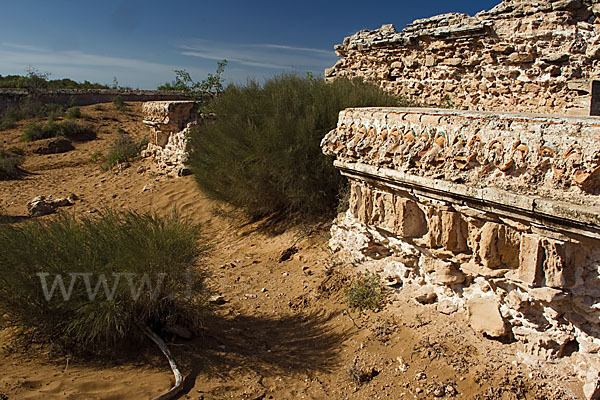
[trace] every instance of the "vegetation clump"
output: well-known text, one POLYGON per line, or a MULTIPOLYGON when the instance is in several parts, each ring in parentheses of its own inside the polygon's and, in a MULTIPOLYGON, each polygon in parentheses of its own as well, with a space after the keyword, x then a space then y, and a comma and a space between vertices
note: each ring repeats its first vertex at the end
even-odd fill
POLYGON ((70 107, 72 108, 68 108, 65 113, 65 118, 70 119, 75 119, 82 118, 83 115, 79 107, 70 107))
POLYGON ((253 80, 244 86, 231 85, 211 103, 217 118, 190 136, 189 164, 198 183, 208 194, 242 208, 252 217, 261 218, 266 216, 305 219, 317 218, 335 213, 339 192, 343 189, 345 180, 333 166, 332 159, 322 154, 320 143, 325 134, 336 127, 339 112, 348 107, 371 106, 399 106, 405 104, 402 99, 388 95, 376 86, 357 80, 339 79, 329 83, 311 76, 303 78, 293 74, 271 78, 262 86, 253 80))
POLYGON ((126 104, 120 95, 118 95, 114 97, 112 102, 115 109, 122 112, 126 111, 128 108, 126 104))
POLYGON ((109 149, 103 167, 105 169, 110 169, 116 165, 139 157, 142 149, 148 145, 148 140, 145 138, 139 141, 135 141, 132 137, 125 133, 120 133, 117 139, 113 143, 109 149))
POLYGON ((24 160, 22 152, 16 149, 11 149, 5 150, 0 147, 0 180, 4 180, 17 178, 21 175, 22 171, 19 167, 23 162, 24 160))
POLYGON ((368 272, 359 274, 356 279, 354 279, 350 287, 345 290, 346 302, 349 308, 353 311, 375 310, 381 308, 385 298, 381 278, 378 274, 368 271, 368 272))
POLYGON ((69 120, 57 123, 51 120, 46 123, 31 123, 26 126, 21 137, 22 141, 33 141, 55 137, 63 136, 76 141, 86 141, 96 138, 96 133, 91 127, 69 120))
POLYGON ((17 104, 8 106, 0 116, 0 130, 13 129, 18 121, 28 118, 44 118, 55 119, 64 115, 65 110, 65 106, 52 103, 44 104, 33 96, 27 96, 17 104))
POLYGON ((103 351, 123 342, 140 338, 147 327, 157 332, 174 324, 196 331, 200 326, 208 295, 205 272, 193 266, 193 262, 202 252, 197 243, 199 228, 174 216, 162 217, 155 215, 130 213, 118 214, 107 210, 100 218, 86 218, 79 220, 65 214, 51 220, 38 220, 21 224, 0 224, 0 311, 11 325, 20 327, 42 341, 55 344, 69 351, 103 351))
POLYGON ((34 68, 30 68, 26 76, 16 75, 10 75, 4 76, 0 75, 0 88, 38 89, 109 89, 107 85, 85 81, 82 83, 67 78, 63 79, 49 80, 49 73, 41 73, 34 68))

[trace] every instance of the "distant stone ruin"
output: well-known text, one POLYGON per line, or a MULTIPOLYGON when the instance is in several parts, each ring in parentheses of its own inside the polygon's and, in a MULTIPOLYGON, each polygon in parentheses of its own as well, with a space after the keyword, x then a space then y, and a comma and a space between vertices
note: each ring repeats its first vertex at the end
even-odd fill
POLYGON ((336 54, 341 57, 334 67, 325 71, 326 80, 341 77, 361 77, 380 84, 383 88, 424 105, 441 105, 457 109, 556 113, 574 115, 589 115, 593 80, 600 79, 600 4, 595 0, 507 0, 488 11, 483 11, 472 17, 465 14, 453 13, 417 20, 398 33, 392 25, 384 25, 375 31, 362 31, 344 39, 343 44, 335 46, 336 54))
POLYGON ((424 104, 443 104, 469 110, 410 108, 360 108, 341 111, 337 127, 322 140, 323 152, 335 158, 335 165, 351 183, 350 207, 332 225, 330 246, 338 257, 382 274, 390 281, 417 289, 416 302, 432 304, 442 313, 465 312, 472 328, 490 337, 515 339, 521 342, 526 360, 533 362, 570 356, 588 399, 600 398, 600 117, 600 111, 600 53, 600 3, 576 0, 539 1, 510 0, 472 17, 456 13, 416 21, 399 34, 389 24, 376 31, 360 31, 335 48, 342 59, 326 73, 328 79, 344 76, 361 76, 380 83, 382 87, 424 104), (559 116, 565 113, 582 116, 559 116))
POLYGON ((161 173, 175 175, 184 175, 186 170, 185 165, 188 156, 186 149, 188 136, 192 128, 197 126, 202 117, 198 110, 199 103, 194 101, 152 101, 143 104, 144 124, 150 128, 151 134, 148 146, 141 154, 145 157, 152 157, 161 173))

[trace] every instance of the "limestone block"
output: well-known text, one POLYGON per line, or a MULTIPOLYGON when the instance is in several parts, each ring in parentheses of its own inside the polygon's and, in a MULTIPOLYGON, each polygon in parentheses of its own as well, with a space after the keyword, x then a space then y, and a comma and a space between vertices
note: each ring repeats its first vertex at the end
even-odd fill
POLYGON ((420 288, 419 288, 415 294, 415 299, 418 303, 425 304, 430 304, 434 303, 437 299, 437 295, 433 287, 429 286, 424 286, 420 288))
POLYGON ((450 251, 457 252, 462 252, 468 250, 467 240, 468 234, 468 225, 465 220, 461 217, 459 213, 451 211, 438 211, 430 207, 427 216, 429 226, 429 230, 427 238, 430 247, 442 247, 450 251))
POLYGON ((541 243, 541 236, 524 234, 521 241, 519 255, 519 279, 532 286, 540 286, 544 278, 543 268, 544 258, 544 250, 541 243))
POLYGON ((457 268, 453 263, 427 256, 423 256, 421 259, 421 265, 422 271, 430 275, 433 280, 444 285, 452 285, 461 283, 465 281, 465 274, 457 268))
POLYGON ((467 301, 469 323, 475 331, 487 334, 488 336, 496 338, 501 337, 507 334, 507 328, 499 310, 499 304, 494 298, 474 298, 467 301))
POLYGON ((520 233, 509 227, 491 222, 487 222, 480 231, 479 251, 478 253, 483 265, 492 269, 502 268, 513 269, 517 269, 519 265, 519 257, 520 233))
POLYGON ((545 285, 551 287, 559 288, 572 287, 575 283, 575 271, 586 262, 586 255, 581 247, 573 243, 547 239, 543 240, 544 256, 544 265, 545 285))
POLYGON ((398 196, 395 201, 395 219, 396 225, 394 231, 399 237, 412 238, 421 237, 427 233, 427 221, 423 212, 415 201, 407 199, 398 196))

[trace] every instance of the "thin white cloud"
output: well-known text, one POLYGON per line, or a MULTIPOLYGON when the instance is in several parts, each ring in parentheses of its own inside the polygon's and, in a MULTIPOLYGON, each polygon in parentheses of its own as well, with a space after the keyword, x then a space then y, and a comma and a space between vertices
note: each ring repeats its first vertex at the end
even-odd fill
POLYGON ((304 52, 314 53, 323 55, 332 56, 335 52, 321 49, 309 48, 290 46, 285 45, 267 44, 258 44, 256 45, 252 45, 250 46, 278 49, 295 51, 304 52))
POLYGON ((289 69, 290 67, 282 65, 263 63, 245 60, 232 57, 227 57, 226 53, 214 53, 198 51, 185 51, 180 53, 183 55, 198 57, 211 60, 221 60, 225 59, 229 62, 237 62, 243 65, 262 68, 275 69, 289 69))
POLYGON ((226 60, 246 66, 279 70, 301 69, 312 70, 321 70, 335 63, 337 57, 333 51, 319 49, 273 44, 242 44, 219 42, 202 39, 196 39, 187 44, 179 46, 182 55, 198 57, 213 60, 226 60))

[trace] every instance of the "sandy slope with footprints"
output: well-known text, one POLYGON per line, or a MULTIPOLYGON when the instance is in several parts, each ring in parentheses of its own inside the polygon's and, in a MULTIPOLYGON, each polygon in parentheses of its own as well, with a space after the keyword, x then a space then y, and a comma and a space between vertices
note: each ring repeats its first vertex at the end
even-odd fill
MULTIPOLYGON (((37 195, 66 196, 74 192, 79 199, 65 211, 87 216, 108 207, 163 213, 176 212, 203 226, 204 240, 211 248, 200 263, 212 273, 211 283, 215 291, 223 296, 227 303, 217 306, 207 322, 203 336, 187 341, 177 338, 166 338, 187 377, 184 399, 419 399, 442 398, 474 399, 566 399, 579 397, 578 382, 559 365, 530 368, 517 363, 517 344, 505 344, 479 337, 469 329, 462 314, 442 315, 430 306, 416 305, 412 299, 410 288, 389 291, 389 304, 382 311, 350 316, 344 304, 344 289, 355 271, 352 266, 337 263, 327 248, 327 226, 298 226, 267 233, 257 223, 251 224, 225 205, 208 199, 197 188, 192 177, 170 178, 153 174, 149 160, 137 160, 123 170, 102 172, 90 159, 95 152, 105 152, 120 128, 137 138, 145 135, 138 104, 132 104, 128 113, 116 113, 109 104, 100 112, 92 106, 81 109, 98 130, 98 140, 77 144, 72 152, 48 156, 28 154, 23 168, 29 172, 21 181, 0 181, 0 203, 7 215, 26 217, 26 203, 37 195), (282 254, 292 247, 297 249, 288 260, 280 261, 282 254)), ((43 348, 11 348, 13 330, 5 329, 0 332, 0 399, 148 399, 168 389, 172 380, 166 361, 152 344, 144 343, 124 349, 109 359, 87 359, 72 355, 50 354, 43 348)), ((31 146, 18 142, 19 128, 0 133, 4 147, 15 145, 29 151, 31 146)))

